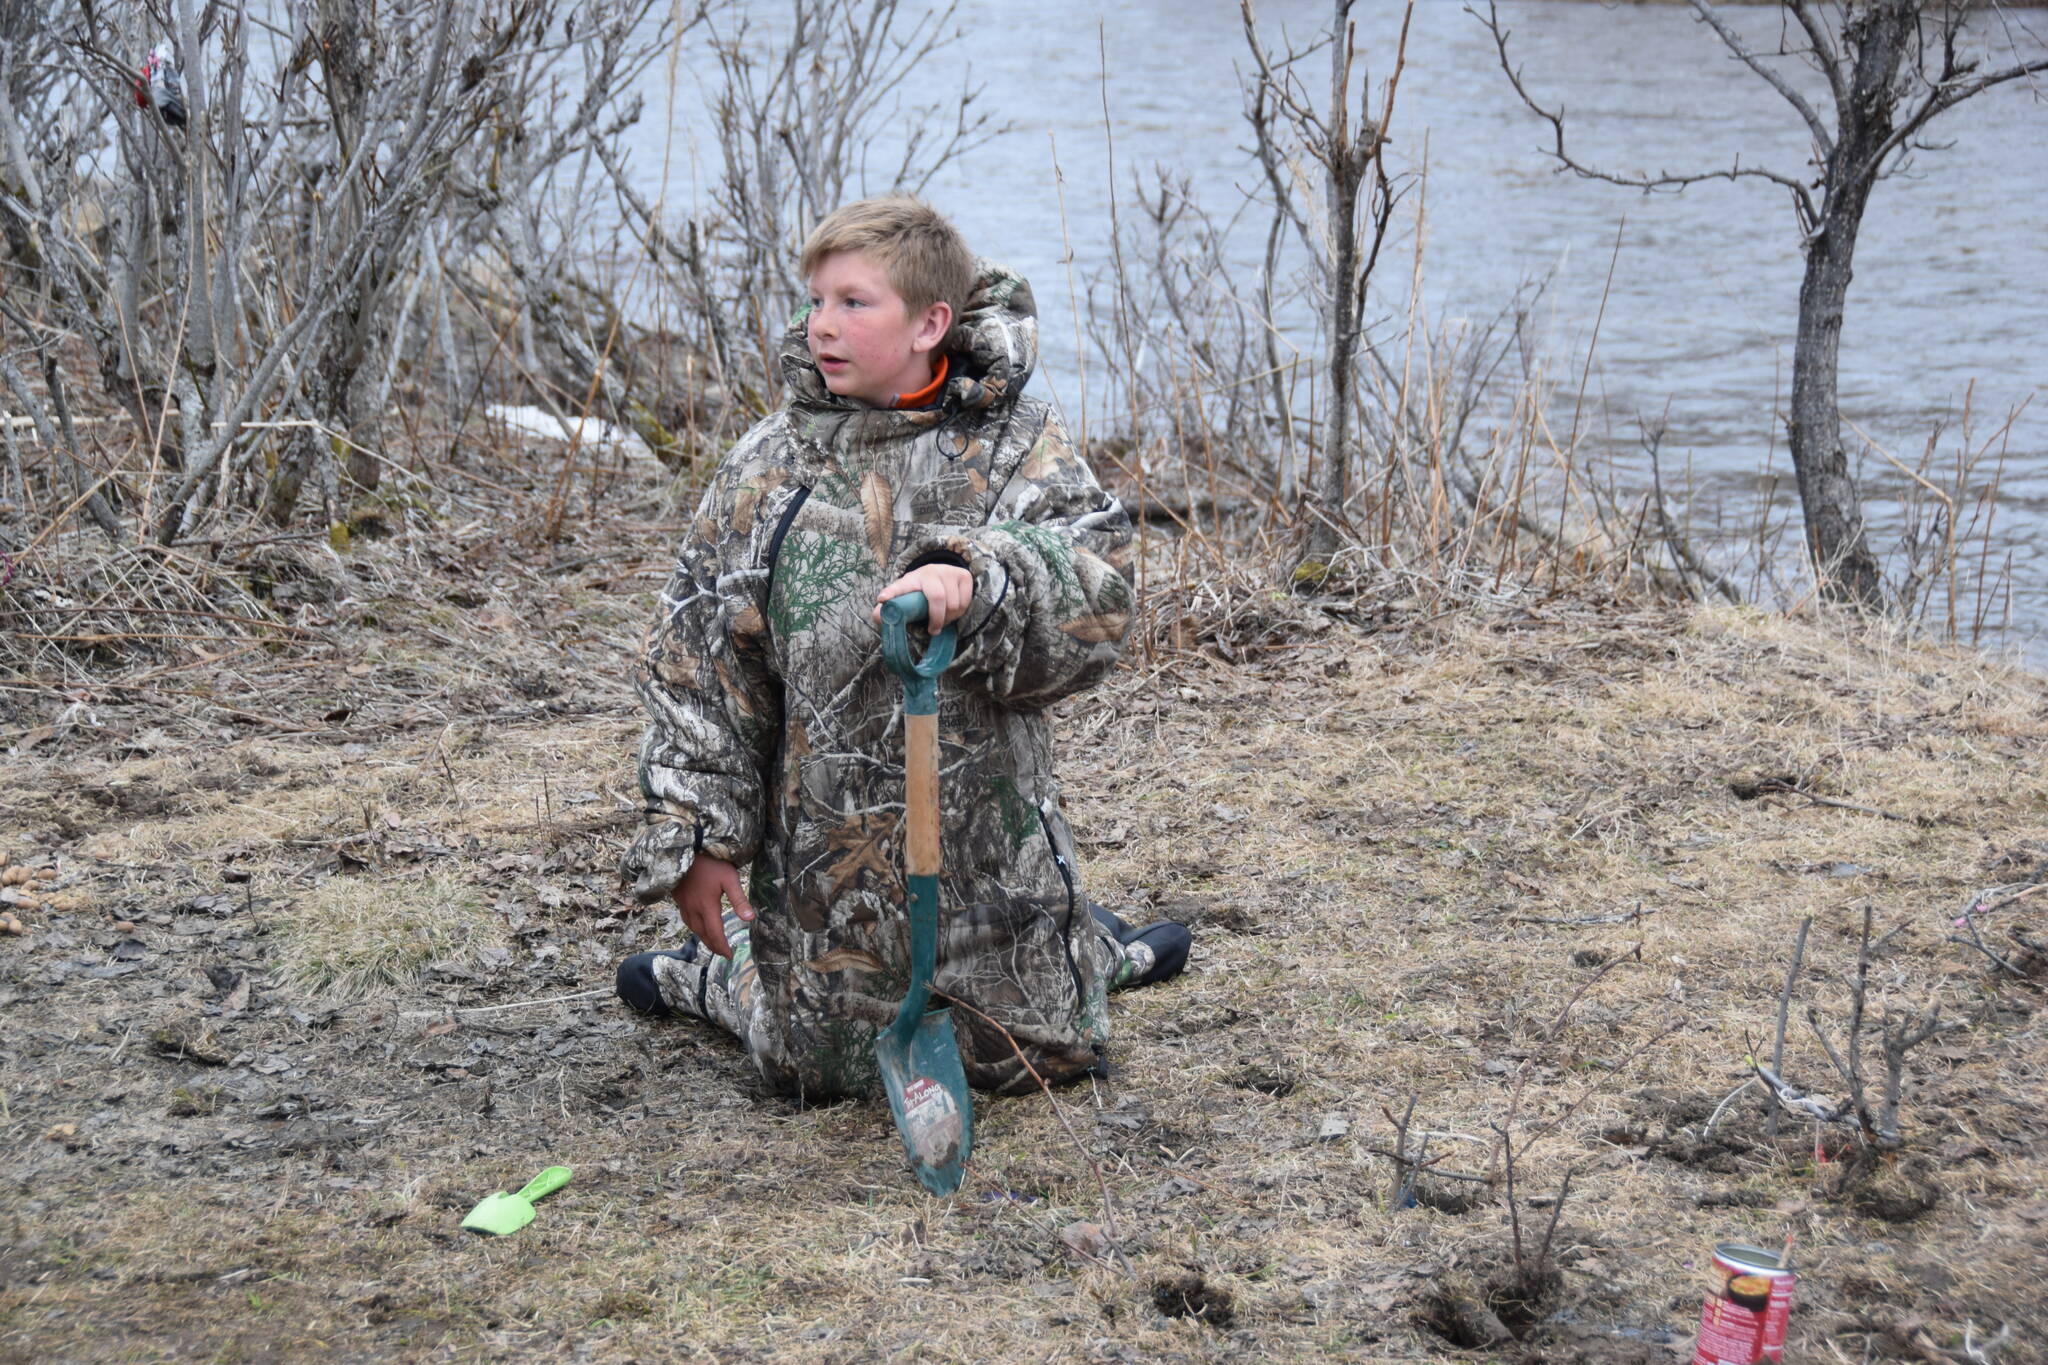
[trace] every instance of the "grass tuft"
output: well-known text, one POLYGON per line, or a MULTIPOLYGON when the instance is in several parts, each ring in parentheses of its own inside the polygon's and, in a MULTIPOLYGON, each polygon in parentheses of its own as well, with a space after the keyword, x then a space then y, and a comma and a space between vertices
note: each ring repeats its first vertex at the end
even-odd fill
POLYGON ((280 927, 278 980, 291 988, 336 1000, 351 1000, 412 986, 430 962, 468 960, 491 937, 491 916, 480 890, 449 875, 431 874, 416 881, 329 878, 306 895, 280 927))

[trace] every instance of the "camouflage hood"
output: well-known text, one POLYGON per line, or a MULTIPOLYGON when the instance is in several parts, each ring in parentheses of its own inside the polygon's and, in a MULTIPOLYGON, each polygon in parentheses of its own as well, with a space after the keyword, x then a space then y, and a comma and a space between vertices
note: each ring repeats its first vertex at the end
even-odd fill
MULTIPOLYGON (((1038 350, 1035 300, 1029 284, 1002 264, 977 259, 975 282, 967 303, 948 338, 946 349, 952 365, 936 407, 970 411, 984 410, 1017 400, 1037 366, 1038 350)), ((905 417, 830 392, 810 356, 806 340, 808 304, 796 314, 782 338, 779 363, 792 407, 816 411, 861 414, 863 427, 905 427, 905 417)))

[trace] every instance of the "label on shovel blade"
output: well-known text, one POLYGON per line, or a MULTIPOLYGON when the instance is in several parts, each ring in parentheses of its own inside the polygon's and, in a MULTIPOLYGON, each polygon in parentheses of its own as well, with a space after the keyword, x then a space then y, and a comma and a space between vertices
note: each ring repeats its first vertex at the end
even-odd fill
POLYGON ((953 1097, 946 1087, 927 1077, 915 1077, 904 1086, 902 1096, 904 1128, 908 1143, 918 1161, 930 1167, 946 1166, 958 1160, 963 1136, 962 1115, 953 1097))

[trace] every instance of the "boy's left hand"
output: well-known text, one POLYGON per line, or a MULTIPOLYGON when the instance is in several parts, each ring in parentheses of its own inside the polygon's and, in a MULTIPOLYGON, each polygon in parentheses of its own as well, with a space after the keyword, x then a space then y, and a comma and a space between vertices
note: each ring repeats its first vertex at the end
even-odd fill
POLYGON ((913 570, 881 589, 871 620, 879 625, 880 603, 912 591, 923 591, 929 605, 928 632, 935 632, 964 616, 972 599, 974 584, 972 574, 965 569, 950 564, 927 564, 913 570))

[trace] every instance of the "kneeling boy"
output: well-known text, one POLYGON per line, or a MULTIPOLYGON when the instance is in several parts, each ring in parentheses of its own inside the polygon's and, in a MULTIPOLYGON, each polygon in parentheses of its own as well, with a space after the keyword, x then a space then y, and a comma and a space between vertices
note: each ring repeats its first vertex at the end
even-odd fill
POLYGON ((701 1016, 738 1035, 771 1083, 812 1097, 868 1093, 877 1083, 872 1037, 892 1020, 908 978, 900 686, 879 657, 878 602, 917 589, 931 602, 931 629, 956 624, 959 657, 940 681, 943 870, 936 990, 974 1008, 953 1013, 970 1082, 994 1090, 1030 1084, 1003 1029, 1048 1080, 1069 1078, 1098 1064, 1107 1034, 1105 992, 1174 975, 1188 954, 1188 931, 1168 922, 1133 931, 1084 897, 1058 796, 1045 708, 1099 681, 1115 664, 1134 603, 1123 571, 1133 533, 1122 507, 1099 487, 1046 402, 1021 395, 1036 360, 1035 303, 1021 278, 970 256, 951 224, 917 200, 895 197, 848 204, 821 222, 800 258, 812 299, 783 340, 786 405, 754 427, 722 461, 684 538, 636 684, 650 717, 638 764, 649 822, 621 863, 642 902, 673 895, 695 939, 679 951, 630 957, 619 969, 619 993, 643 1011, 701 1016))

